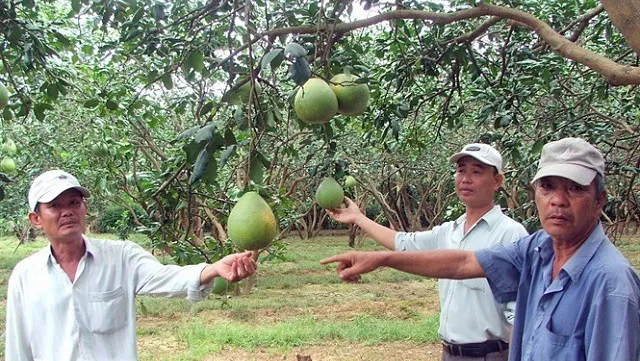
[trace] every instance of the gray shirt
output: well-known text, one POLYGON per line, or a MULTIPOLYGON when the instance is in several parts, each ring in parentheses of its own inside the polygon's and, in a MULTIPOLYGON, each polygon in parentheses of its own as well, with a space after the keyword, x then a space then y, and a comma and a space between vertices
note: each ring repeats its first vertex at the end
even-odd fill
MULTIPOLYGON (((439 279, 439 285, 441 309, 439 333, 444 340, 459 344, 483 342, 492 339, 500 339, 508 343, 510 326, 513 322, 514 303, 502 304, 496 303, 486 278, 474 278, 476 279, 459 280, 439 279)), ((442 249, 457 249, 475 251, 499 244, 509 244, 528 235, 526 229, 519 223, 503 214, 500 207, 496 205, 464 234, 464 226, 466 219, 466 214, 453 221, 447 222, 428 231, 406 233, 400 232, 396 235, 395 246, 397 251, 412 251, 442 249)))

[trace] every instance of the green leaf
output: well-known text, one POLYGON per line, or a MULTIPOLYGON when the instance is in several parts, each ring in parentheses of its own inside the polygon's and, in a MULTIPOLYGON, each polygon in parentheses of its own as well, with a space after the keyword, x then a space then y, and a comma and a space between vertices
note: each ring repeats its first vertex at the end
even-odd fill
POLYGON ((497 118, 497 124, 494 124, 495 128, 505 127, 511 124, 512 119, 511 115, 507 114, 497 118))
POLYGON ((307 55, 307 51, 304 47, 297 43, 288 43, 284 51, 288 55, 293 58, 298 58, 307 55))
POLYGON ((157 3, 153 6, 153 8, 154 18, 156 22, 158 22, 166 19, 166 17, 164 9, 165 6, 161 4, 157 3))
POLYGON ((255 153, 255 158, 260 161, 263 166, 268 169, 269 168, 271 167, 271 163, 261 152, 257 151, 255 153))
POLYGON ((215 123, 212 122, 208 124, 199 129, 195 135, 195 139, 194 140, 196 143, 200 143, 205 141, 209 141, 214 138, 213 137, 215 133, 215 123))
POLYGON ((193 164, 197 158, 198 155, 205 146, 208 143, 198 143, 194 141, 188 144, 183 148, 186 154, 187 161, 189 164, 193 164))
POLYGON ((210 158, 211 158, 205 171, 201 178, 202 182, 210 185, 215 184, 215 183, 217 179, 217 164, 215 160, 211 155, 210 158))
POLYGON ((261 61, 261 71, 269 64, 273 72, 281 64, 284 59, 283 49, 279 48, 270 51, 269 53, 265 54, 261 61))
POLYGON ((249 128, 248 120, 245 114, 243 107, 239 106, 237 106, 235 111, 234 114, 234 119, 237 127, 241 130, 245 130, 249 128))
POLYGON ((157 71, 159 70, 153 70, 148 73, 147 72, 146 79, 147 83, 149 84, 157 80, 159 72, 157 71))
POLYGON ((52 32, 59 42, 65 47, 69 47, 73 44, 72 43, 69 39, 59 32, 55 30, 52 31, 52 32))
POLYGON ((44 103, 39 103, 34 106, 34 113, 36 117, 39 121, 43 121, 45 118, 45 110, 44 103))
POLYGON ((101 102, 101 100, 96 98, 94 98, 92 99, 86 100, 83 105, 86 108, 90 108, 98 106, 101 102))
POLYGON ((237 143, 234 133, 232 132, 230 128, 228 128, 225 130, 224 137, 224 144, 227 145, 232 145, 237 143))
POLYGON ((57 86, 54 84, 48 84, 46 90, 47 95, 52 99, 57 101, 59 93, 57 86))
POLYGON ((208 113, 213 109, 214 105, 215 104, 211 101, 207 101, 202 107, 199 112, 199 116, 202 116, 208 113))
POLYGON ((533 144, 532 149, 532 153, 535 154, 539 154, 541 151, 545 143, 545 140, 543 139, 539 139, 533 144))
POLYGON ((198 156, 194 165, 194 169, 189 179, 189 184, 193 184, 202 178, 206 171, 210 161, 212 157, 208 150, 206 146, 199 152, 198 156))
POLYGON ((81 0, 72 0, 71 2, 71 6, 73 10, 75 13, 79 13, 80 12, 82 7, 82 3, 81 0))
POLYGON ((173 82, 172 77, 170 73, 165 73, 164 75, 163 73, 162 80, 163 84, 167 90, 171 90, 173 87, 173 82))
POLYGON ((15 116, 13 112, 10 107, 5 107, 3 110, 3 119, 6 120, 12 120, 15 116))
POLYGON ((144 14, 144 7, 140 7, 134 14, 132 20, 130 20, 134 23, 136 23, 140 21, 144 14))
POLYGON ((119 103, 116 102, 110 99, 108 99, 105 104, 106 108, 111 110, 115 110, 119 108, 119 103))
POLYGON ((226 148, 222 153, 220 157, 220 167, 224 167, 225 166, 227 161, 230 157, 236 153, 237 146, 235 144, 226 148))
POLYGON ((322 126, 325 139, 327 142, 332 139, 334 134, 333 129, 329 123, 326 123, 322 126))
POLYGON ((199 124, 184 131, 176 137, 176 140, 184 140, 193 137, 200 128, 199 124))
POLYGON ((263 183, 264 173, 264 167, 262 163, 253 159, 251 162, 250 167, 249 178, 256 184, 261 184, 263 183))
POLYGON ((198 51, 197 51, 190 53, 186 58, 184 62, 185 66, 196 71, 201 72, 204 66, 203 62, 204 58, 203 53, 198 51))
POLYGON ((136 29, 134 29, 125 35, 121 40, 122 42, 126 42, 134 39, 144 32, 143 31, 143 30, 138 28, 136 29))
POLYGON ((307 80, 311 77, 312 73, 306 56, 302 56, 297 58, 296 58, 294 62, 290 65, 289 69, 290 77, 297 85, 301 86, 305 84, 307 80))

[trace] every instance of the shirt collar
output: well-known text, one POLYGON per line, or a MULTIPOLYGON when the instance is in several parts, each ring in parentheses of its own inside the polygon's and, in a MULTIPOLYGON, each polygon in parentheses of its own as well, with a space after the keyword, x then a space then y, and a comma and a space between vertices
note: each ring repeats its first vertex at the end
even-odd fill
MULTIPOLYGON (((48 246, 43 249, 41 254, 42 258, 41 260, 43 266, 49 265, 57 262, 53 256, 51 245, 49 242, 48 246)), ((89 254, 94 258, 96 254, 96 246, 92 240, 83 235, 84 243, 85 241, 86 253, 84 254, 89 254)))
POLYGON ((604 232, 601 222, 598 223, 587 239, 579 248, 576 252, 562 268, 566 271, 573 281, 577 280, 585 268, 590 259, 591 259, 600 245, 602 244, 603 240, 607 238, 604 232))
MULTIPOLYGON (((478 223, 483 220, 490 226, 497 222, 502 214, 501 207, 498 205, 494 205, 494 207, 484 214, 478 221, 478 223)), ((466 213, 461 216, 455 220, 455 228, 461 225, 463 225, 467 217, 466 213)))
MULTIPOLYGON (((606 237, 601 223, 599 221, 598 223, 586 240, 579 248, 573 256, 564 264, 562 268, 569 276, 573 281, 577 281, 589 261, 593 256, 598 248, 606 237)), ((544 260, 548 260, 554 256, 553 245, 553 240, 544 230, 545 234, 541 241, 536 249, 544 260)))

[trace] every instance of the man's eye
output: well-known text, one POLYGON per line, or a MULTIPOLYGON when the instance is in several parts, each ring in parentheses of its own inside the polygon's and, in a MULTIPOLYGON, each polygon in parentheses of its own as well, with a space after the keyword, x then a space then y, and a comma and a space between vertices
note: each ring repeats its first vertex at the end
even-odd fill
POLYGON ((552 187, 551 183, 546 182, 542 182, 541 181, 540 186, 543 189, 547 189, 547 190, 552 188, 552 187))
POLYGON ((568 190, 569 192, 575 194, 580 194, 585 192, 587 190, 583 187, 578 185, 573 185, 568 188, 568 190))

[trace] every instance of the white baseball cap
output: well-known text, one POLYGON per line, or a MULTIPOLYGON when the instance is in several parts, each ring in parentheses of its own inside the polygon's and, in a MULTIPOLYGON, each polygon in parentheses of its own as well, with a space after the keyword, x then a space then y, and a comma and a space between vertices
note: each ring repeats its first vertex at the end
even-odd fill
POLYGON ((573 138, 569 137, 560 140, 547 143, 542 149, 540 160, 538 166, 538 170, 531 183, 543 177, 552 176, 556 176, 566 178, 585 186, 590 184, 598 173, 604 178, 604 172, 605 164, 603 155, 592 145, 580 138, 573 138))
POLYGON ((52 170, 43 173, 34 179, 28 193, 28 202, 31 211, 34 211, 38 203, 48 203, 52 201, 62 193, 69 189, 77 189, 86 198, 91 196, 88 190, 80 185, 77 179, 72 175, 61 170, 52 170))
POLYGON ((456 163, 461 158, 465 156, 470 156, 485 164, 495 167, 499 174, 503 174, 502 167, 502 158, 499 152, 494 148, 488 144, 476 143, 465 145, 461 151, 452 155, 449 159, 451 163, 456 163))

